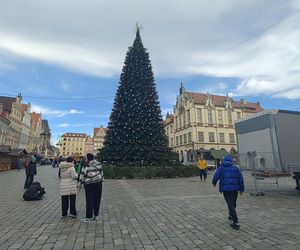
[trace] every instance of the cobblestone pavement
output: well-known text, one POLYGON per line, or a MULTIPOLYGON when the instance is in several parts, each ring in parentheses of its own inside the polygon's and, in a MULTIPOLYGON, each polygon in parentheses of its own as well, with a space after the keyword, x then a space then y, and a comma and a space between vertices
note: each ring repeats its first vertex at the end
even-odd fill
POLYGON ((0 220, 0 249, 228 249, 300 249, 300 193, 294 190, 294 181, 290 178, 283 178, 279 180, 279 187, 275 186, 274 179, 261 181, 259 186, 267 192, 265 196, 250 196, 249 192, 253 189, 252 181, 249 174, 245 174, 247 192, 239 198, 237 211, 240 219, 241 230, 237 231, 231 228, 227 220, 227 211, 223 197, 211 184, 212 174, 209 174, 207 182, 200 182, 199 177, 170 179, 138 180, 105 180, 101 210, 101 219, 96 223, 84 224, 80 223, 79 218, 84 216, 84 189, 77 196, 78 219, 61 219, 61 202, 58 190, 57 170, 49 166, 38 167, 38 173, 36 180, 41 182, 47 192, 43 200, 27 202, 22 199, 25 176, 24 170, 19 171, 13 170, 5 172, 0 172, 0 220))

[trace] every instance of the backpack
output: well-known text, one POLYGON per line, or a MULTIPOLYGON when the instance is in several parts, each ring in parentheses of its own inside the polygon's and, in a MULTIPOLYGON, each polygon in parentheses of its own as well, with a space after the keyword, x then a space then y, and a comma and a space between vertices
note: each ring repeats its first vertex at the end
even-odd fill
POLYGON ((27 201, 36 200, 41 200, 43 195, 46 193, 46 192, 39 182, 33 182, 31 186, 25 192, 23 195, 23 199, 27 201))

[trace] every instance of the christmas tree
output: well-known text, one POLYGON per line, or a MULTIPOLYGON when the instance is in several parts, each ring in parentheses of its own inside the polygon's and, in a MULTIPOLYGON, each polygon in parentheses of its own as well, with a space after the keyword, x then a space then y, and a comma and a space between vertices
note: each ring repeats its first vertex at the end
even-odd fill
POLYGON ((108 131, 105 139, 104 146, 99 153, 99 158, 103 161, 116 165, 126 166, 131 165, 137 166, 148 165, 162 165, 169 164, 174 161, 176 157, 169 148, 163 125, 162 117, 151 64, 148 51, 144 48, 140 35, 140 29, 137 24, 136 36, 133 44, 127 52, 120 80, 108 126, 108 131))

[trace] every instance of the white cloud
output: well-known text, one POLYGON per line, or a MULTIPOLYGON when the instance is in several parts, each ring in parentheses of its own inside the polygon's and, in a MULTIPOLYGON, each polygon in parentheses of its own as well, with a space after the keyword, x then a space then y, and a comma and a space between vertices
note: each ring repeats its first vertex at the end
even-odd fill
POLYGON ((218 85, 218 89, 222 90, 223 91, 227 89, 227 84, 223 82, 220 82, 218 85))
MULTIPOLYGON (((223 52, 277 22, 283 17, 294 12, 299 9, 299 2, 291 0, 279 0, 274 5, 273 0, 255 1, 211 0, 208 5, 206 1, 190 0, 188 4, 182 0, 148 1, 133 0, 125 1, 115 1, 101 1, 89 0, 79 3, 69 0, 62 1, 54 0, 48 2, 31 0, 23 1, 18 0, 2 2, 0 12, 0 50, 11 53, 16 56, 33 59, 58 65, 89 74, 108 77, 120 73, 127 47, 132 43, 134 36, 132 28, 137 20, 145 27, 142 36, 145 45, 149 50, 155 74, 161 76, 204 75, 218 77, 231 77, 241 79, 240 83, 236 86, 218 85, 219 92, 232 89, 232 95, 260 95, 269 93, 275 97, 280 96, 288 98, 295 98, 299 96, 293 92, 300 88, 300 72, 298 68, 300 63, 300 33, 299 29, 300 15, 296 15, 287 19, 261 35, 231 50, 227 54, 223 52)), ((6 61, 0 62, 0 66, 6 65, 6 61)), ((62 89, 68 90, 68 86, 64 85, 62 89)))
POLYGON ((270 95, 274 97, 296 98, 299 94, 290 94, 293 89, 300 89, 300 72, 299 68, 300 60, 300 51, 299 47, 300 41, 300 33, 298 29, 298 24, 300 21, 300 14, 287 20, 255 40, 231 52, 204 64, 197 67, 197 59, 193 61, 188 69, 192 73, 202 74, 219 77, 231 77, 240 78, 241 82, 237 85, 233 93, 236 95, 248 96, 246 95, 270 95))
POLYGON ((91 126, 94 124, 92 123, 84 123, 74 124, 70 123, 72 124, 68 123, 63 123, 58 125, 59 128, 68 127, 82 127, 91 126))
POLYGON ((62 89, 66 92, 70 93, 71 91, 71 87, 72 85, 68 83, 64 82, 63 82, 61 86, 62 86, 62 89))
POLYGON ((165 108, 167 109, 162 109, 161 112, 162 112, 162 116, 163 118, 166 117, 167 113, 172 114, 173 114, 173 109, 169 108, 170 109, 165 108))
POLYGON ((104 55, 98 51, 93 51, 83 47, 76 45, 52 41, 33 39, 22 36, 0 31, 0 35, 3 39, 0 40, 0 48, 7 50, 17 55, 34 59, 52 63, 60 65, 90 74, 110 77, 116 70, 113 62, 108 56, 104 55))
POLYGON ((68 127, 71 125, 67 123, 63 123, 58 125, 59 128, 68 127))
POLYGON ((31 111, 33 112, 42 113, 43 116, 50 117, 62 117, 67 115, 80 114, 84 113, 83 111, 75 110, 77 109, 63 110, 59 110, 53 109, 46 107, 38 105, 32 104, 31 107, 31 111))

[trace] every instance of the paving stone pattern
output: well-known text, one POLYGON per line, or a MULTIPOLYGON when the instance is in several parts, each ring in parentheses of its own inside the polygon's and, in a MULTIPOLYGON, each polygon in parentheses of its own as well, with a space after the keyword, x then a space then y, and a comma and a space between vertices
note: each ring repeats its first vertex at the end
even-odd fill
POLYGON ((79 213, 78 219, 69 218, 61 219, 61 200, 58 189, 57 169, 49 166, 38 167, 38 174, 35 180, 40 181, 45 188, 47 193, 43 200, 27 202, 22 199, 25 176, 24 170, 19 171, 15 170, 0 173, 0 249, 171 249, 286 249, 300 249, 300 193, 294 190, 294 181, 290 178, 282 178, 279 182, 279 188, 275 185, 274 180, 263 180, 258 185, 266 191, 266 195, 257 197, 250 196, 249 192, 253 190, 253 182, 249 174, 245 172, 246 190, 243 196, 239 197, 237 209, 242 230, 237 231, 231 228, 227 220, 227 210, 223 197, 211 183, 212 174, 209 174, 206 183, 200 182, 199 177, 168 179, 138 180, 105 180, 99 221, 87 224, 80 223, 79 218, 85 215, 84 189, 77 196, 77 209, 79 213))

